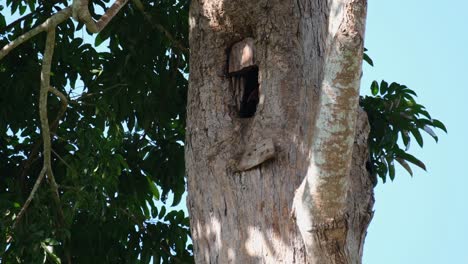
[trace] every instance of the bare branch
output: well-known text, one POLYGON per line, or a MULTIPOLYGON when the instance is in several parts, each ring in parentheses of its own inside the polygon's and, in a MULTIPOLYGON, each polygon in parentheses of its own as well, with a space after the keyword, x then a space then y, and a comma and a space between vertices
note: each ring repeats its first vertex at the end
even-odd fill
POLYGON ((124 83, 118 83, 107 88, 96 92, 88 93, 84 93, 73 98, 72 97, 72 101, 83 101, 88 98, 96 96, 101 96, 105 94, 107 92, 116 88, 120 88, 114 93, 119 93, 120 89, 121 89, 126 86, 128 86, 128 84, 124 83))
POLYGON ((53 53, 53 49, 55 42, 55 28, 53 28, 47 32, 47 36, 45 50, 42 64, 41 77, 41 83, 39 96, 39 111, 41 127, 43 146, 44 158, 44 162, 43 166, 48 169, 51 165, 51 153, 50 151, 51 147, 50 130, 47 113, 47 98, 50 85, 51 61, 53 53))
POLYGON ((68 7, 58 12, 49 18, 40 25, 32 29, 11 42, 5 46, 0 50, 0 61, 4 57, 15 48, 26 41, 38 34, 44 31, 47 31, 53 28, 55 29, 56 26, 64 21, 70 17, 72 12, 71 7, 68 7))
POLYGON ((72 5, 73 11, 73 15, 72 15, 75 20, 83 22, 88 30, 93 33, 97 33, 101 31, 120 10, 129 0, 116 0, 112 6, 105 12, 97 22, 95 22, 90 13, 88 8, 88 4, 89 0, 74 0, 72 5))
POLYGON ((61 156, 56 152, 52 149, 51 148, 52 153, 68 168, 69 169, 76 172, 61 156))
POLYGON ((64 104, 65 106, 67 106, 68 102, 68 100, 64 94, 59 91, 59 90, 54 87, 50 87, 49 86, 48 91, 52 93, 58 97, 59 97, 62 103, 62 108, 64 104))
POLYGON ((146 12, 142 3, 141 0, 132 0, 135 5, 140 12, 142 12, 142 13, 144 17, 152 27, 158 30, 164 34, 173 44, 176 48, 183 52, 189 52, 189 49, 172 35, 165 27, 160 24, 154 22, 151 16, 151 15, 146 12))

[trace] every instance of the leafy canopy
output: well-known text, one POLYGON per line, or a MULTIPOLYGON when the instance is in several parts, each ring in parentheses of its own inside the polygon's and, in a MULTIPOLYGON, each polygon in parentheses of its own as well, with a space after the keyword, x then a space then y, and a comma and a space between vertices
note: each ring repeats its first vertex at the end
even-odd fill
MULTIPOLYGON (((21 207, 29 194, 42 166, 40 127, 37 108, 41 63, 44 50, 45 34, 40 34, 17 48, 0 61, 0 171, 0 258, 7 263, 32 263, 66 261, 68 255, 75 263, 148 263, 150 259, 171 263, 192 262, 191 246, 187 245, 189 232, 187 215, 182 211, 170 208, 179 204, 185 190, 183 148, 188 66, 188 52, 175 46, 162 29, 167 31, 179 42, 187 46, 188 1, 166 1, 150 0, 144 2, 145 13, 152 15, 148 19, 131 1, 96 38, 95 45, 88 43, 88 34, 82 25, 69 20, 59 25, 57 29, 55 52, 53 57, 51 85, 68 96, 70 103, 57 128, 52 128, 53 170, 57 181, 65 220, 63 225, 56 225, 57 209, 51 201, 51 193, 46 182, 42 183, 24 217, 13 231, 11 227, 21 207), (96 48, 104 40, 109 49, 96 48)), ((8 0, 0 5, 0 48, 72 3, 65 0, 42 1, 30 0, 8 0)), ((61 106, 60 100, 51 95, 48 104, 49 120, 55 120, 61 106)), ((107 7, 109 1, 96 0, 89 8, 95 19, 99 17, 94 11, 107 7)))
MULTIPOLYGON (((411 176, 413 175, 409 162, 425 170, 427 170, 424 163, 409 153, 411 138, 413 137, 421 148, 423 145, 423 138, 420 131, 423 131, 428 134, 437 142, 438 138, 432 128, 437 128, 447 132, 447 130, 443 123, 436 119, 433 119, 424 106, 417 103, 415 99, 416 93, 404 85, 393 82, 390 84, 382 80, 379 85, 378 81, 373 81, 370 87, 372 96, 360 97, 360 105, 367 113, 370 125, 369 144, 370 159, 368 165, 373 182, 376 184, 378 175, 385 183, 388 175, 392 181, 395 177, 395 161, 408 171, 411 176)), ((364 52, 364 59, 369 65, 373 66, 373 60, 364 52)))

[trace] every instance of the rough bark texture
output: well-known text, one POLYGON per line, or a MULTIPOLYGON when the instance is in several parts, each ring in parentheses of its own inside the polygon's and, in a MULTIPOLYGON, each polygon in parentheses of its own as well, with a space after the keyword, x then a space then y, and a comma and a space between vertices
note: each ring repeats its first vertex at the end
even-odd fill
MULTIPOLYGON (((352 162, 347 157, 347 163, 351 165, 351 172, 341 176, 344 188, 337 194, 344 202, 344 209, 329 211, 326 218, 314 219, 310 232, 315 240, 314 250, 306 249, 306 243, 298 227, 293 209, 295 193, 309 172, 311 161, 311 151, 315 141, 317 119, 328 57, 335 37, 346 14, 346 6, 340 2, 356 2, 365 6, 365 1, 283 0, 236 0, 192 0, 190 14, 190 41, 191 57, 186 149, 186 164, 188 175, 188 206, 191 216, 191 225, 196 263, 307 263, 307 257, 310 263, 360 263, 365 233, 372 214, 373 199, 372 186, 366 171, 368 126, 364 112, 359 115, 352 162), (247 38, 253 38, 255 47, 254 62, 258 67, 259 89, 259 102, 254 116, 250 118, 239 118, 239 100, 235 77, 228 74, 230 48, 236 43, 247 38), (239 165, 258 143, 272 139, 274 146, 274 157, 267 159, 255 157, 263 163, 249 169, 239 165)), ((362 39, 358 46, 357 55, 362 51, 362 39)), ((351 116, 353 126, 357 110, 351 116)))

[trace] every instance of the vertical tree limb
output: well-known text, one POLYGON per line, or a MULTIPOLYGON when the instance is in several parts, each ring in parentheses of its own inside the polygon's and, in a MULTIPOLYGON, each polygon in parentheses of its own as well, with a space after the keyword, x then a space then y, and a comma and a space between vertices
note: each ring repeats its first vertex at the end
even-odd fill
POLYGON ((43 155, 44 161, 43 165, 47 170, 47 178, 51 186, 53 193, 53 198, 56 205, 59 219, 61 225, 64 225, 64 218, 63 211, 61 207, 60 199, 58 191, 58 187, 53 174, 51 162, 51 145, 50 130, 47 112, 47 99, 49 90, 51 89, 50 84, 50 79, 51 65, 55 42, 55 28, 51 28, 47 33, 47 36, 41 74, 41 83, 39 103, 39 111, 41 126, 43 145, 43 155))
POLYGON ((46 175, 52 189, 54 202, 57 208, 57 212, 59 220, 59 226, 63 228, 64 222, 64 216, 58 191, 58 187, 53 174, 51 162, 51 145, 50 130, 47 112, 47 102, 48 92, 50 91, 59 96, 62 100, 62 104, 66 104, 67 100, 58 90, 50 87, 51 65, 55 42, 55 28, 52 28, 47 31, 47 35, 44 55, 43 57, 41 75, 41 81, 39 97, 39 112, 43 145, 43 167, 28 198, 20 211, 13 225, 14 229, 21 219, 37 191, 45 175, 46 175))
MULTIPOLYGON (((348 176, 350 172, 355 134, 361 72, 367 1, 363 0, 331 0, 332 11, 337 16, 330 18, 330 21, 337 21, 329 26, 330 30, 328 40, 330 47, 326 55, 320 99, 316 121, 313 145, 309 155, 311 160, 306 176, 296 192, 293 203, 297 223, 306 247, 308 262, 313 263, 325 263, 322 261, 331 255, 321 247, 317 234, 325 229, 341 231, 335 233, 340 234, 345 230, 348 213, 348 197, 345 195, 351 184, 348 176)), ((342 248, 346 248, 345 243, 349 243, 344 236, 333 237, 333 232, 329 232, 329 239, 342 248)), ((336 263, 349 263, 343 254, 342 260, 336 263)))

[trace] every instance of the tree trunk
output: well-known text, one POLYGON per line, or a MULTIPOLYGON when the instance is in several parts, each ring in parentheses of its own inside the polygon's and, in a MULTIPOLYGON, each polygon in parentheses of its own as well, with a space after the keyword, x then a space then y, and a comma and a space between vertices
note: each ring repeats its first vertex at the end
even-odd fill
POLYGON ((372 216, 373 196, 372 185, 365 166, 368 157, 367 140, 369 129, 365 113, 358 109, 358 94, 360 81, 366 6, 366 0, 236 0, 192 0, 190 14, 190 66, 186 150, 186 164, 188 176, 188 207, 191 217, 191 228, 196 263, 360 263, 366 231, 372 216))

